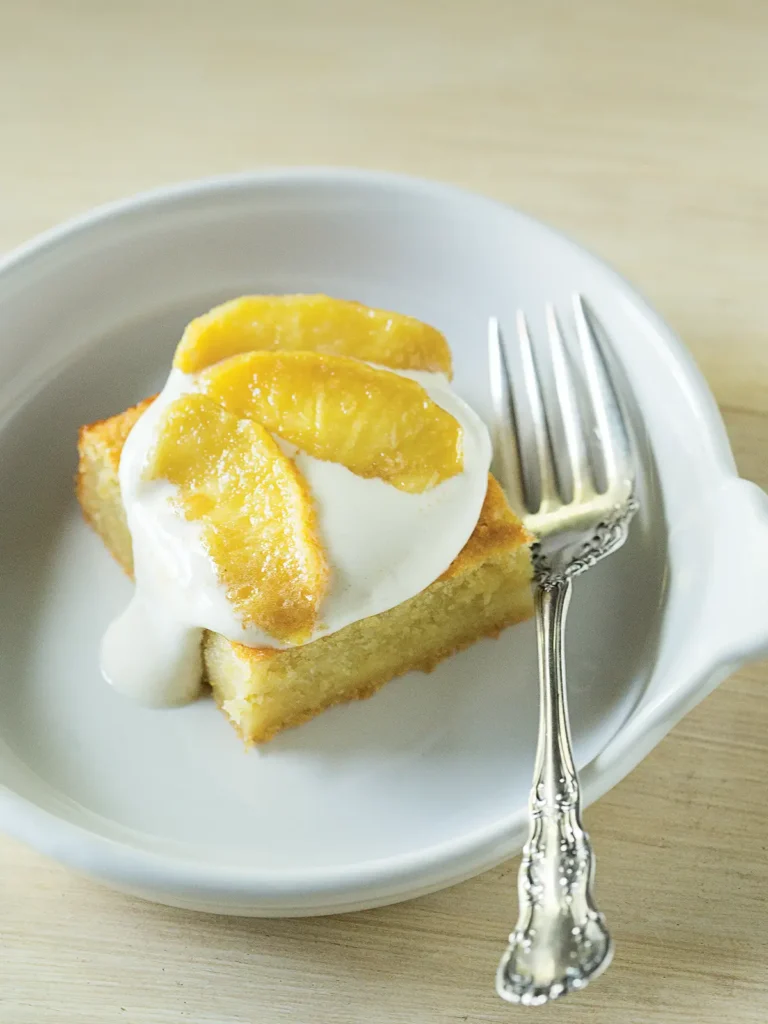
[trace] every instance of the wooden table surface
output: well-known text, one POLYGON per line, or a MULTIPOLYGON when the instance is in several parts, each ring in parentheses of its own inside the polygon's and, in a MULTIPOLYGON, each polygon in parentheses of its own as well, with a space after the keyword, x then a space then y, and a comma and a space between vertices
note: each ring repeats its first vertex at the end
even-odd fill
MULTIPOLYGON (((164 182, 267 165, 344 164, 403 171, 452 181, 509 202, 557 226, 615 265, 644 292, 691 347, 718 398, 743 474, 768 487, 768 4, 755 0, 655 0, 516 3, 512 0, 281 0, 130 0, 65 0, 0 2, 0 250, 93 205, 164 182)), ((518 1015, 573 1024, 756 1024, 768 1021, 768 821, 764 783, 768 770, 768 667, 753 664, 735 675, 686 718, 635 772, 585 815, 599 851, 599 896, 617 938, 617 960, 607 975, 585 993, 540 1011, 518 1011, 497 1001, 491 981, 501 943, 513 920, 516 861, 442 893, 379 911, 315 920, 238 920, 170 910, 108 892, 8 840, 0 840, 0 1024, 170 1024, 175 1021, 423 1024, 501 1022, 518 1015)))

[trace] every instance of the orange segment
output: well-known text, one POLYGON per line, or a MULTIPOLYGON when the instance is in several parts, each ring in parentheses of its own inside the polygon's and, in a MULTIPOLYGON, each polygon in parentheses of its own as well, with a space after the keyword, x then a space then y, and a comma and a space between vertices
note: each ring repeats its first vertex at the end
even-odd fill
POLYGON ((443 335, 435 329, 413 318, 321 295, 282 295, 278 296, 246 296, 225 303, 189 323, 176 351, 173 366, 187 373, 194 373, 233 355, 254 351, 311 351, 350 356, 396 369, 412 369, 446 373, 450 378, 452 371, 450 350, 443 335))
POLYGON ((166 410, 144 474, 146 479, 165 479, 178 486, 177 506, 186 518, 203 522, 203 541, 229 600, 246 626, 252 623, 280 641, 297 643, 308 639, 317 621, 318 609, 327 586, 328 568, 318 537, 313 502, 304 481, 293 463, 264 428, 252 420, 239 420, 203 395, 193 394, 176 399, 166 410))
POLYGON ((375 368, 355 359, 307 352, 285 353, 255 352, 227 359, 203 372, 198 379, 201 390, 235 416, 253 418, 273 433, 318 459, 339 462, 361 477, 379 477, 404 491, 421 492, 461 472, 463 465, 461 428, 456 419, 431 400, 420 384, 391 372, 375 368))

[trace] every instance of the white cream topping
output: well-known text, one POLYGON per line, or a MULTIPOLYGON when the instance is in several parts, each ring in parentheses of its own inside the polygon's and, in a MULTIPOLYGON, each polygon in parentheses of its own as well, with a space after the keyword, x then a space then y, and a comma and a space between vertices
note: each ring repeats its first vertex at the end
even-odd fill
MULTIPOLYGON (((277 439, 304 476, 315 501, 319 530, 331 573, 330 585, 320 609, 320 624, 308 642, 337 631, 355 621, 383 612, 417 595, 445 571, 474 531, 485 496, 491 453, 489 435, 480 418, 453 392, 443 374, 392 370, 421 384, 432 400, 456 418, 463 432, 463 472, 420 494, 403 492, 382 480, 361 478, 340 464, 316 459, 277 439)), ((204 628, 251 647, 288 647, 255 627, 243 627, 217 579, 214 566, 201 541, 202 524, 186 520, 171 504, 176 488, 166 481, 144 481, 143 471, 165 409, 180 395, 196 390, 196 379, 173 369, 161 394, 136 423, 124 446, 119 471, 121 491, 133 544, 136 591, 126 611, 109 626, 102 643, 101 667, 104 677, 117 689, 148 705, 161 706, 185 703, 198 695, 202 677, 201 639, 204 628)))

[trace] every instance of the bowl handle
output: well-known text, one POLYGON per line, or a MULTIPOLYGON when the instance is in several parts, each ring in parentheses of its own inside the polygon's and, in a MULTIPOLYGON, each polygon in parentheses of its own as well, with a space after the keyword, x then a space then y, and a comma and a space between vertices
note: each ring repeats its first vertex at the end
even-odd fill
MULTIPOLYGON (((768 655, 768 495, 752 482, 734 477, 718 491, 712 508, 707 510, 711 516, 709 529, 711 538, 714 524, 712 582, 704 597, 705 611, 703 626, 706 631, 703 646, 708 646, 707 637, 714 643, 716 660, 722 666, 768 655)), ((707 557, 703 550, 700 557, 707 557)))

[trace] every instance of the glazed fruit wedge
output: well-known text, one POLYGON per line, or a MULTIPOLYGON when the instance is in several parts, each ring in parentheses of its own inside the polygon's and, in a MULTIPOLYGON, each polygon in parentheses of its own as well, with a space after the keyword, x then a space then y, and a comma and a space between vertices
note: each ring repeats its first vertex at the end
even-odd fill
POLYGON ((221 362, 198 375, 199 389, 234 416, 248 418, 317 459, 339 462, 361 477, 378 477, 406 492, 422 492, 461 472, 463 465, 461 429, 455 418, 430 399, 423 386, 412 380, 351 358, 308 352, 283 353, 253 352, 221 362))
POLYGON ((318 536, 313 501, 302 476, 265 428, 251 419, 239 419, 202 394, 188 394, 174 401, 166 410, 144 474, 145 479, 166 479, 177 487, 175 503, 185 518, 202 522, 202 539, 228 597, 245 625, 253 624, 281 641, 301 643, 311 635, 328 581, 328 568, 318 536))
POLYGON ((195 373, 233 355, 254 351, 312 351, 336 355, 346 355, 395 369, 418 370, 444 373, 450 378, 452 370, 450 350, 444 337, 439 331, 413 318, 322 295, 282 295, 278 296, 247 296, 224 303, 191 322, 185 330, 174 357, 174 367, 186 373, 195 373))

